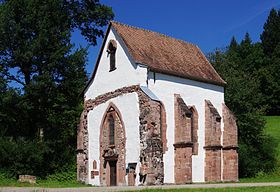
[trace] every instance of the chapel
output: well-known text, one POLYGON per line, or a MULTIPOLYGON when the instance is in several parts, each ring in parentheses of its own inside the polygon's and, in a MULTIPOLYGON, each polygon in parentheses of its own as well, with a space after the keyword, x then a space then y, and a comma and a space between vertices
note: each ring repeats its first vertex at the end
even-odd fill
POLYGON ((80 118, 77 135, 77 179, 85 183, 100 186, 125 186, 175 184, 182 184, 200 182, 238 181, 238 143, 236 118, 224 102, 224 91, 226 83, 218 74, 202 52, 196 45, 155 32, 117 22, 111 21, 108 27, 91 77, 83 92, 84 100, 84 108, 80 118))

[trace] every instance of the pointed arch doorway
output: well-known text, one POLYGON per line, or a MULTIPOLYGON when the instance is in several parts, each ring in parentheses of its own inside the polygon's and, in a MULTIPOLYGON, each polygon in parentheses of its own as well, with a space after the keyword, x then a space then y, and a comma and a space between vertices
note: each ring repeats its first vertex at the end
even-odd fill
POLYGON ((124 124, 122 120, 121 114, 117 107, 112 103, 110 103, 105 112, 103 118, 101 126, 100 139, 100 155, 101 153, 100 161, 102 166, 100 168, 100 176, 101 182, 100 180, 101 185, 106 186, 110 186, 125 185, 125 173, 126 175, 125 158, 126 150, 125 145, 126 141, 124 124))

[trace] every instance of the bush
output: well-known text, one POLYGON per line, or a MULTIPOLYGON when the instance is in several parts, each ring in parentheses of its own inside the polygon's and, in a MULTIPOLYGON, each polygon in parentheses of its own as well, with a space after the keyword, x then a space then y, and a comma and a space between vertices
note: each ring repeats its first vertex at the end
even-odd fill
POLYGON ((5 173, 11 175, 9 176, 17 177, 22 174, 27 174, 39 176, 43 175, 47 172, 44 168, 44 156, 47 156, 49 152, 49 149, 45 143, 41 142, 34 141, 16 140, 5 137, 0 137, 0 160, 1 168, 5 173))
POLYGON ((239 145, 239 173, 241 177, 252 177, 259 176, 263 173, 267 173, 273 171, 276 166, 277 162, 276 155, 276 149, 277 143, 275 139, 269 136, 264 135, 260 138, 259 143, 259 145, 257 146, 241 143, 239 145))
POLYGON ((72 181, 76 182, 76 169, 71 168, 62 172, 58 172, 50 175, 48 177, 47 175, 47 180, 51 182, 70 182, 72 181))

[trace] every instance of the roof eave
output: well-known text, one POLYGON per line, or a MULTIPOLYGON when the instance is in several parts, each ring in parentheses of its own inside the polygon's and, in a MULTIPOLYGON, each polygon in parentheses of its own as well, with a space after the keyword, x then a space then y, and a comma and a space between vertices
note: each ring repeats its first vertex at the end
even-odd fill
POLYGON ((162 69, 148 68, 152 71, 168 75, 170 75, 182 78, 196 81, 205 83, 212 84, 224 87, 228 84, 223 80, 219 82, 214 80, 207 79, 201 78, 190 76, 186 74, 182 75, 183 74, 173 73, 169 71, 161 70, 162 69))

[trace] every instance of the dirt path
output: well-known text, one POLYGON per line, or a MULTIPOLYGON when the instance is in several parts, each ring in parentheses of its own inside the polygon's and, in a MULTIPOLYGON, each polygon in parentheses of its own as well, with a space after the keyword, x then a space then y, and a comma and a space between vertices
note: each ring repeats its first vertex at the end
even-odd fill
POLYGON ((272 182, 270 183, 237 183, 215 184, 199 184, 177 185, 173 185, 151 186, 145 186, 131 187, 127 186, 109 187, 94 187, 72 188, 44 188, 22 187, 2 187, 0 188, 0 192, 94 192, 101 192, 126 191, 134 190, 153 189, 164 189, 185 188, 215 188, 236 187, 244 187, 265 186, 280 186, 280 182, 272 182))

